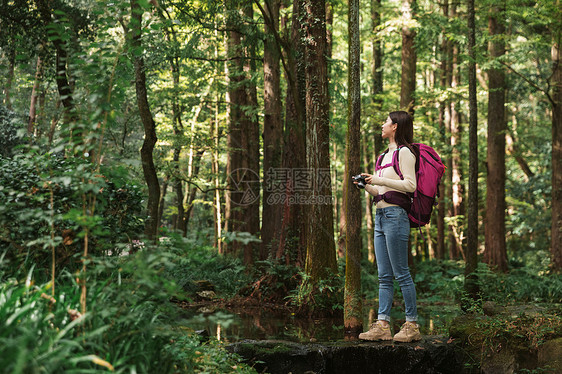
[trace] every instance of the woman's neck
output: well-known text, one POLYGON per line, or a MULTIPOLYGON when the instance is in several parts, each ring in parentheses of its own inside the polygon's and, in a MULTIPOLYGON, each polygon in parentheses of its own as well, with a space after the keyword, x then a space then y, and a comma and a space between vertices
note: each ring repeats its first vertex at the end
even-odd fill
POLYGON ((397 148, 398 146, 398 145, 394 139, 391 139, 388 146, 389 150, 393 150, 397 148))

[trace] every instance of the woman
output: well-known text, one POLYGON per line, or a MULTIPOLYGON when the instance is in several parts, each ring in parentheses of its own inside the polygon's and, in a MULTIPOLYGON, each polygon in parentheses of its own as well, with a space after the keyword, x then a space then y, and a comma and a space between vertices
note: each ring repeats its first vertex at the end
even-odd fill
POLYGON ((414 192, 416 188, 416 178, 415 171, 416 159, 415 150, 411 145, 413 141, 413 124, 411 116, 402 110, 390 113, 382 128, 382 138, 389 141, 388 151, 384 155, 382 162, 373 175, 363 173, 367 183, 365 188, 375 199, 376 204, 375 227, 375 251, 379 281, 379 300, 378 319, 371 327, 369 331, 358 335, 361 340, 393 340, 399 342, 408 342, 421 340, 421 336, 417 322, 416 290, 408 266, 408 243, 410 228, 408 213, 405 209, 408 205, 403 203, 402 197, 409 201, 406 194, 414 192), (390 329, 390 313, 393 300, 393 276, 398 281, 404 298, 406 321, 399 332, 392 337, 390 329), (399 169, 403 175, 402 180, 391 165, 393 155, 395 151, 399 152, 399 169))

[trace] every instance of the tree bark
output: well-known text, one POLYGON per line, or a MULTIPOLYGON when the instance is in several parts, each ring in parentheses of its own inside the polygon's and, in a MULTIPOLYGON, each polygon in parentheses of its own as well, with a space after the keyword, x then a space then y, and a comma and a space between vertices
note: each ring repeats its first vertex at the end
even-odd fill
MULTIPOLYGON (((243 58, 241 40, 242 36, 237 29, 235 14, 238 10, 237 0, 228 0, 227 9, 226 25, 228 30, 227 35, 227 55, 230 59, 227 65, 228 88, 227 97, 228 130, 227 141, 227 186, 225 210, 225 232, 240 232, 242 219, 241 208, 242 195, 236 188, 242 177, 242 119, 243 115, 241 109, 246 103, 246 94, 243 84, 243 58)), ((239 242, 235 241, 224 245, 226 253, 237 255, 241 247, 239 242)))
POLYGON ((141 159, 144 176, 148 189, 148 195, 147 210, 148 216, 145 225, 145 235, 150 239, 156 241, 158 236, 158 222, 160 187, 153 158, 153 153, 154 147, 157 141, 156 132, 156 124, 152 116, 148 102, 145 70, 143 57, 140 53, 142 47, 141 40, 141 31, 143 10, 139 3, 139 0, 131 0, 131 27, 132 37, 131 44, 133 51, 134 59, 135 83, 137 103, 141 120, 144 128, 144 139, 141 151, 141 159))
MULTIPOLYGON (((506 134, 505 111, 505 76, 504 69, 500 66, 489 69, 488 74, 489 82, 488 115, 487 162, 487 184, 485 232, 485 245, 484 258, 485 262, 503 272, 507 272, 507 260, 505 236, 505 213, 506 209, 505 196, 505 181, 506 177, 505 162, 506 143, 505 138, 506 134)), ((489 23, 489 34, 491 39, 488 45, 489 54, 492 62, 505 54, 505 44, 502 40, 505 29, 503 22, 503 14, 505 10, 500 7, 495 6, 490 10, 489 23)))
MULTIPOLYGON (((551 256, 553 269, 558 272, 562 271, 562 67, 561 50, 562 34, 559 29, 553 36, 553 44, 551 52, 553 67, 552 81, 553 93, 552 97, 553 101, 552 106, 552 198, 552 216, 551 239, 551 256)), ((561 3, 558 0, 557 4, 561 3)))
MULTIPOLYGON (((362 331, 362 305, 361 282, 361 213, 361 192, 353 184, 348 182, 345 186, 345 195, 346 207, 345 214, 347 218, 346 241, 346 276, 344 302, 344 326, 346 333, 350 332, 355 333, 362 331)), ((360 78, 360 54, 361 50, 359 28, 359 0, 349 0, 348 27, 348 67, 348 85, 349 89, 348 98, 348 116, 346 177, 360 170, 361 165, 360 158, 361 145, 360 141, 361 101, 360 78)))
POLYGON ((414 43, 416 32, 410 27, 413 19, 413 10, 415 6, 415 0, 402 0, 402 19, 404 23, 402 27, 402 49, 401 66, 402 70, 401 77, 401 83, 400 106, 402 109, 408 111, 412 116, 414 113, 415 99, 414 95, 415 93, 416 73, 417 55, 414 43))
MULTIPOLYGON (((251 173, 246 175, 249 179, 249 188, 245 193, 251 192, 252 201, 245 202, 243 212, 243 231, 247 232, 255 236, 259 236, 260 226, 260 164, 260 126, 257 114, 245 114, 243 124, 243 147, 246 151, 243 154, 243 164, 251 173)), ((246 48, 244 64, 246 92, 246 101, 252 113, 258 108, 257 89, 253 77, 257 75, 256 60, 256 46, 249 38, 244 41, 246 48)), ((244 261, 247 266, 252 265, 254 261, 254 254, 259 252, 259 245, 255 241, 244 245, 244 261)), ((253 7, 250 2, 243 10, 246 18, 252 24, 253 16, 253 7)))
MULTIPOLYGON (((449 258, 455 260, 459 258, 459 253, 462 249, 463 241, 462 221, 459 217, 465 215, 464 206, 464 188, 462 178, 463 172, 461 158, 461 148, 462 134, 461 115, 459 109, 461 104, 454 100, 451 103, 451 145, 452 153, 451 157, 452 163, 451 171, 452 177, 452 207, 453 211, 452 215, 455 219, 453 226, 453 230, 455 234, 454 239, 449 248, 449 258)), ((452 77, 451 86, 454 90, 460 83, 460 73, 458 65, 458 45, 453 44, 452 69, 452 77)), ((452 17, 456 17, 456 5, 452 3, 452 17)))
POLYGON ((311 185, 307 210, 306 236, 307 240, 306 271, 312 284, 317 284, 318 280, 328 278, 330 274, 337 272, 333 226, 333 218, 329 155, 329 118, 328 83, 326 54, 326 33, 325 0, 304 1, 304 24, 306 40, 305 49, 306 105, 306 156, 311 185))
MULTIPOLYGON (((477 277, 475 273, 478 261, 477 257, 478 241, 478 165, 477 116, 476 75, 476 68, 474 46, 475 48, 475 15, 474 0, 468 0, 467 12, 468 14, 468 49, 469 57, 468 72, 469 94, 469 172, 468 195, 468 221, 466 258, 464 290, 467 296, 474 301, 478 300, 479 287, 477 281, 477 277)), ((461 306, 464 311, 469 310, 470 306, 469 299, 465 299, 461 302, 461 306)))
POLYGON ((260 249, 260 259, 265 260, 268 256, 272 257, 272 240, 275 236, 275 231, 279 227, 281 210, 281 205, 270 197, 272 193, 271 185, 267 180, 267 176, 270 175, 281 167, 283 128, 281 114, 282 109, 280 83, 280 60, 279 49, 272 33, 279 31, 279 16, 280 0, 266 1, 264 8, 273 24, 265 23, 264 60, 264 110, 263 149, 263 180, 267 182, 263 186, 263 193, 262 224, 261 235, 262 241, 260 249))
MULTIPOLYGON (((303 267, 305 263, 306 233, 306 205, 299 201, 304 191, 296 189, 297 185, 296 175, 293 171, 306 169, 306 125, 305 118, 306 104, 304 63, 294 63, 298 59, 304 60, 303 31, 300 27, 300 20, 303 15, 303 10, 300 0, 294 0, 293 5, 293 12, 290 33, 291 37, 286 50, 285 57, 288 62, 285 72, 289 83, 287 89, 286 104, 285 128, 283 137, 284 141, 282 163, 282 174, 275 176, 274 183, 276 194, 282 205, 282 218, 280 228, 277 233, 278 243, 275 258, 280 259, 284 258, 287 264, 293 264, 299 267, 303 267)), ((288 24, 288 20, 284 19, 283 23, 288 24)))

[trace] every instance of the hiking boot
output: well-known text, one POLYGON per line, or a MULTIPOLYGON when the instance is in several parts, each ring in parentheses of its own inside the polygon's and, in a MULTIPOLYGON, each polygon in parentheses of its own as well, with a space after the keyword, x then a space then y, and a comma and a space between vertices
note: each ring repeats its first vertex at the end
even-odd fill
POLYGON ((392 340, 392 334, 391 336, 390 326, 384 327, 380 320, 371 325, 371 327, 369 331, 359 334, 359 339, 364 340, 374 341, 383 340, 392 340))
POLYGON ((406 321, 402 326, 400 331, 394 336, 393 340, 396 342, 408 342, 417 341, 421 340, 421 334, 419 330, 419 326, 416 322, 412 322, 406 321))

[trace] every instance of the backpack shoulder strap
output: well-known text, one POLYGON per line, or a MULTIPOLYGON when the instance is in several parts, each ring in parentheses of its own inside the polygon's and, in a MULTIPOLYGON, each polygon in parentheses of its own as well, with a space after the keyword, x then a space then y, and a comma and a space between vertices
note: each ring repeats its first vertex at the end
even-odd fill
POLYGON ((413 143, 412 146, 417 151, 414 151, 408 147, 404 146, 399 146, 393 155, 393 162, 392 160, 393 167, 395 171, 402 181, 404 177, 400 170, 399 161, 399 154, 401 149, 404 148, 408 148, 414 155, 416 159, 415 169, 417 173, 419 166, 419 146, 417 143, 413 143))
POLYGON ((404 147, 403 146, 399 146, 394 152, 393 154, 393 158, 392 162, 393 168, 398 176, 399 176, 402 181, 404 178, 404 177, 400 170, 399 163, 399 157, 400 149, 404 147))
POLYGON ((379 170, 381 168, 382 162, 384 158, 384 156, 388 153, 388 149, 387 148, 378 158, 375 167, 375 171, 379 170))

